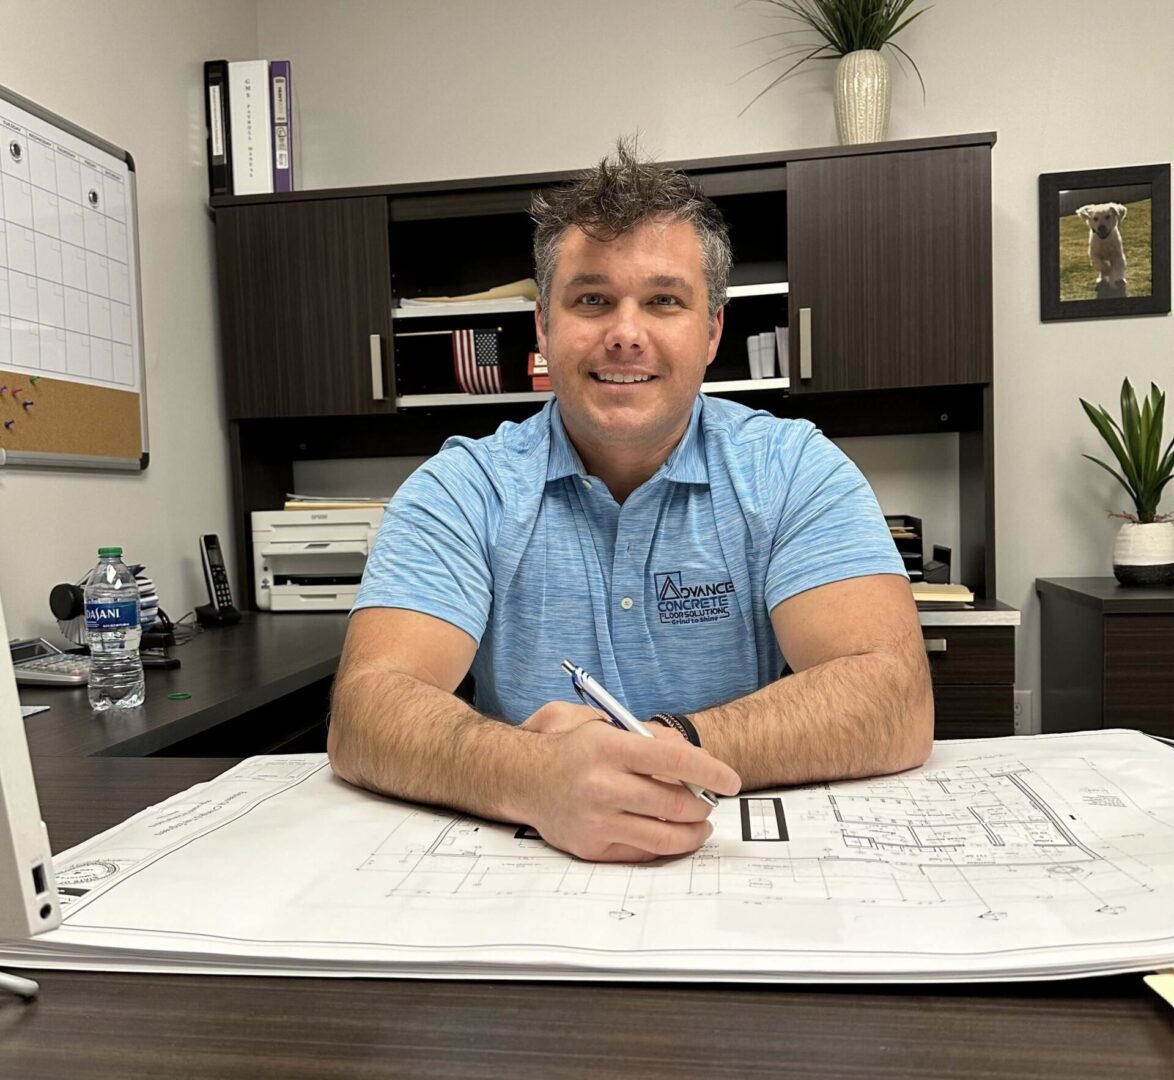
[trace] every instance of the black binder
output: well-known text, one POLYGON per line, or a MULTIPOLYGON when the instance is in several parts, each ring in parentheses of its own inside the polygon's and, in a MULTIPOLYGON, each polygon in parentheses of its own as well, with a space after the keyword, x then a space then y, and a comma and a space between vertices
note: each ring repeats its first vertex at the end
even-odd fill
POLYGON ((233 194, 229 98, 228 61, 221 59, 206 61, 204 65, 205 103, 207 134, 207 154, 210 196, 233 194))

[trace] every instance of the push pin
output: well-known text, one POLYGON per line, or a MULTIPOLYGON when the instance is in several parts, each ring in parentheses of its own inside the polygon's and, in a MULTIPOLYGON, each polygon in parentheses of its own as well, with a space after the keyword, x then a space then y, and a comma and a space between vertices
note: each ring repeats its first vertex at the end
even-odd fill
POLYGON ((15 420, 11 420, 4 421, 4 427, 6 431, 11 429, 15 424, 15 420))
POLYGON ((40 378, 39 376, 29 376, 29 380, 32 385, 36 385, 40 378))
POLYGON ((26 411, 34 405, 34 403, 31 399, 26 401, 22 401, 21 404, 26 411))
POLYGON ((12 395, 14 399, 18 397, 23 392, 22 388, 18 387, 12 390, 12 395))
POLYGON ((7 385, 0 385, 0 396, 6 393, 8 389, 7 385))

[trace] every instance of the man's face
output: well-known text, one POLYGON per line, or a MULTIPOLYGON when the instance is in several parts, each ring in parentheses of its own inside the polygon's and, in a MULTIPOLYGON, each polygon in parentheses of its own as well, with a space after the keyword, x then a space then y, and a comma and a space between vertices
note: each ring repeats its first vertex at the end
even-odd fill
POLYGON ((722 311, 710 321, 700 242, 692 224, 650 220, 608 242, 595 241, 576 228, 563 236, 551 289, 548 325, 544 330, 541 307, 537 313, 538 338, 567 431, 580 449, 598 453, 616 449, 653 453, 678 441, 686 426, 706 369, 716 354, 722 323, 722 311))

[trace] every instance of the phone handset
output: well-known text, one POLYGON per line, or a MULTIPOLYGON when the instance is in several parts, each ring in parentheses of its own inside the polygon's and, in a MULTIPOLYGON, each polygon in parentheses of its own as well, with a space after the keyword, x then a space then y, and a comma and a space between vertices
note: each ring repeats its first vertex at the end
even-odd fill
POLYGON ((209 603, 196 608, 197 621, 205 626, 227 625, 239 621, 240 613, 233 603, 227 572, 218 537, 214 534, 202 534, 199 541, 204 574, 209 596, 209 603))

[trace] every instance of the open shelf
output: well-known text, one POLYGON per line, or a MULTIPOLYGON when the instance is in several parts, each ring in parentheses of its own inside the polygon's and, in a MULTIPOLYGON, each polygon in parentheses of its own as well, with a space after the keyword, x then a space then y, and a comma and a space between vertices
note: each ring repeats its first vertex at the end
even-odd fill
MULTIPOLYGON (((534 312, 536 302, 521 300, 490 300, 486 301, 457 301, 395 308, 392 312, 393 319, 397 321, 405 319, 450 317, 472 315, 534 312)), ((788 282, 768 282, 764 283, 729 286, 726 296, 730 299, 741 297, 788 294, 788 282)))
MULTIPOLYGON (((492 405, 531 402, 544 402, 553 396, 552 391, 522 391, 479 395, 461 393, 417 394, 402 395, 395 400, 399 409, 426 407, 478 405, 492 405)), ((776 390, 788 389, 790 382, 789 378, 777 377, 766 379, 727 380, 702 383, 702 393, 713 393, 776 390)))
POLYGON ((535 311, 535 302, 524 300, 497 300, 495 301, 465 301, 449 302, 393 308, 392 315, 395 321, 414 318, 431 318, 470 315, 531 312, 535 311))
POLYGON ((727 298, 732 299, 740 297, 771 295, 786 295, 789 291, 789 283, 784 281, 741 285, 732 285, 727 288, 727 298))

